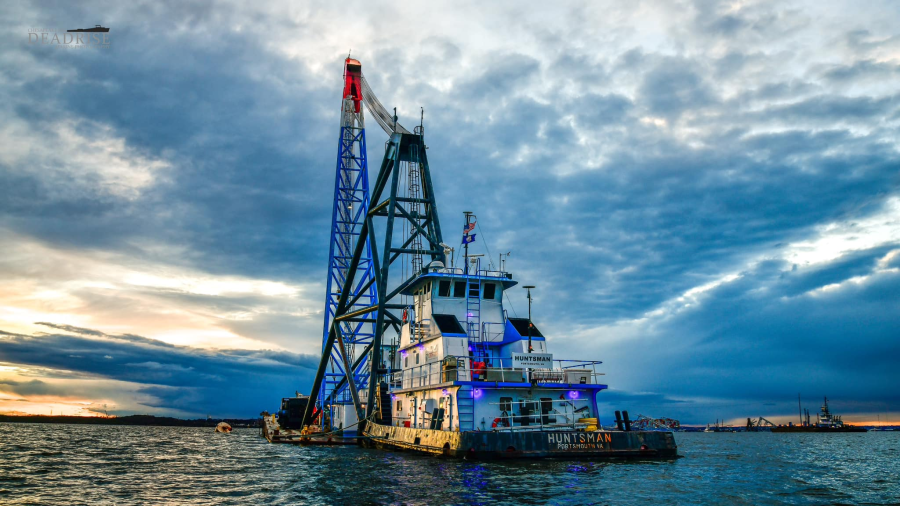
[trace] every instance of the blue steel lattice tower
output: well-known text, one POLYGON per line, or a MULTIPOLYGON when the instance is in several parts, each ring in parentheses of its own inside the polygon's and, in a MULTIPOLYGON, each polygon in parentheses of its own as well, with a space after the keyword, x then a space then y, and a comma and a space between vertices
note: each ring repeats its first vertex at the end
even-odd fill
MULTIPOLYGON (((324 324, 323 353, 338 304, 350 268, 355 246, 369 208, 369 192, 364 119, 362 105, 361 63, 348 57, 345 62, 340 135, 336 174, 324 324)), ((369 371, 367 347, 374 338, 374 323, 370 321, 340 322, 337 328, 343 339, 343 351, 339 345, 333 347, 319 397, 322 406, 327 407, 333 404, 352 404, 344 372, 348 368, 352 368, 355 386, 360 389, 367 385, 369 371)), ((352 296, 362 293, 350 311, 357 306, 361 308, 377 304, 376 284, 372 282, 373 268, 371 247, 368 243, 355 270, 352 296)))

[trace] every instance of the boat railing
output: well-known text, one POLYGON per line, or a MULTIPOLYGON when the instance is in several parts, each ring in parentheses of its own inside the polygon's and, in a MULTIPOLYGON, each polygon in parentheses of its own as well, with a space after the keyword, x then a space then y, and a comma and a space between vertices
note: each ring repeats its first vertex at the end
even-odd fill
POLYGON ((499 407, 501 414, 499 420, 491 430, 500 431, 541 430, 564 428, 576 429, 585 428, 588 424, 577 421, 587 417, 583 410, 577 412, 574 404, 569 400, 556 400, 550 401, 551 405, 558 403, 562 404, 563 411, 553 408, 544 413, 543 406, 547 404, 538 400, 521 400, 517 401, 507 400, 505 401, 488 403, 499 407), (528 414, 522 413, 529 407, 528 414), (519 410, 518 414, 514 406, 519 410))
POLYGON ((447 356, 441 361, 434 361, 397 371, 391 375, 391 385, 395 388, 405 389, 425 387, 460 381, 475 381, 520 383, 599 384, 604 373, 598 371, 598 366, 603 363, 599 361, 553 360, 548 367, 515 367, 511 358, 497 358, 479 361, 466 356, 447 356))
POLYGON ((428 267, 424 270, 431 273, 447 274, 455 276, 465 276, 467 275, 493 278, 512 279, 512 275, 507 272, 498 270, 484 269, 471 270, 467 273, 463 268, 453 267, 428 267))
POLYGON ((431 319, 422 319, 422 320, 410 322, 411 342, 420 342, 424 340, 427 340, 435 336, 436 325, 433 325, 431 319))

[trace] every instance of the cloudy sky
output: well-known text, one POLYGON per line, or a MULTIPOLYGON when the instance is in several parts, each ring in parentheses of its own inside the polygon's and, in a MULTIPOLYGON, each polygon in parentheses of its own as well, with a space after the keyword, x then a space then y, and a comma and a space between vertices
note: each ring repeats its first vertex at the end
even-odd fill
MULTIPOLYGON (((605 407, 699 423, 725 418, 794 416, 798 392, 813 411, 824 394, 850 420, 900 419, 900 74, 900 8, 893 2, 808 1, 697 1, 670 2, 363 2, 317 3, 49 2, 8 4, 0 17, 0 177, 0 411, 39 413, 149 413, 182 416, 253 416, 309 385, 320 347, 343 60, 351 49, 382 102, 411 124, 424 106, 429 157, 445 230, 455 230, 463 210, 475 211, 490 253, 511 252, 507 266, 519 280, 536 285, 534 315, 558 357, 595 357, 604 361, 610 390, 600 395, 605 407), (29 29, 66 29, 97 25, 110 26, 110 47, 73 49, 29 42, 29 29)), ((387 136, 372 122, 367 138, 373 160, 387 136)), ((521 289, 511 293, 514 313, 528 307, 521 289)))

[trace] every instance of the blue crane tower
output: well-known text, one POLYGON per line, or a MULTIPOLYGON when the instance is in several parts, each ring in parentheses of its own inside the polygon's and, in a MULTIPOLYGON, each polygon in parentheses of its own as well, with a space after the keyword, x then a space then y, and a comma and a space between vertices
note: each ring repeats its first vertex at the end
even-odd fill
POLYGON ((403 291, 411 285, 426 267, 426 257, 431 266, 445 265, 450 248, 443 243, 424 140, 424 127, 421 123, 411 132, 398 123, 396 111, 392 114, 380 103, 362 74, 360 62, 347 58, 346 63, 341 138, 336 186, 327 310, 323 340, 323 352, 301 422, 302 426, 327 426, 327 421, 318 421, 317 409, 341 413, 344 426, 332 422, 332 427, 348 435, 346 429, 390 415, 390 395, 387 391, 396 358, 394 345, 386 342, 385 333, 391 327, 398 335, 409 310, 403 291), (368 182, 365 175, 365 141, 360 102, 364 104, 379 125, 389 137, 371 198, 375 205, 369 209, 368 182), (389 280, 399 285, 389 290, 389 280), (346 417, 349 409, 356 416, 346 417))
MULTIPOLYGON (((377 288, 374 282, 371 246, 367 244, 358 262, 351 266, 355 246, 362 230, 363 223, 369 210, 369 189, 364 118, 361 102, 363 98, 361 66, 359 61, 348 57, 345 61, 340 133, 336 172, 324 322, 323 353, 327 353, 326 346, 342 292, 348 279, 355 280, 349 288, 355 301, 349 312, 377 303, 377 288)), ((360 318, 353 321, 342 321, 336 326, 339 345, 331 347, 328 366, 319 394, 321 408, 328 419, 332 419, 335 404, 352 405, 356 392, 367 385, 369 370, 367 362, 374 334, 374 318, 360 318), (351 371, 354 382, 346 382, 347 370, 351 371)))

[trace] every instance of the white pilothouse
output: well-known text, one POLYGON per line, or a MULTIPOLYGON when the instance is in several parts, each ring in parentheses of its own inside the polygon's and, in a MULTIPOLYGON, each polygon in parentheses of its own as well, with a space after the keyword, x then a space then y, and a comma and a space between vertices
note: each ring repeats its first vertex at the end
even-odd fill
POLYGON ((412 303, 405 311, 390 381, 391 423, 396 426, 451 431, 573 430, 597 425, 597 393, 608 387, 600 382, 599 361, 563 360, 553 356, 542 333, 528 319, 511 317, 503 307, 504 292, 517 284, 507 272, 480 269, 480 258, 469 258, 469 269, 445 267, 441 262, 433 262, 402 294, 412 296, 412 303))

